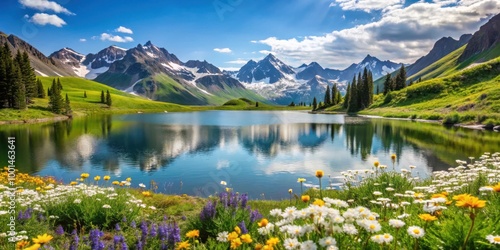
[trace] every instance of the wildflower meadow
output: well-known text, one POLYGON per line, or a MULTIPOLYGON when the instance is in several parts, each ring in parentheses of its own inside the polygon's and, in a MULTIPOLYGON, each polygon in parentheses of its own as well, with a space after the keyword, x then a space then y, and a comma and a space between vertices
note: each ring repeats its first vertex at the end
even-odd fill
POLYGON ((81 250, 122 249, 355 249, 500 249, 500 153, 485 153, 477 159, 470 157, 467 161, 457 160, 456 167, 432 173, 428 178, 420 179, 412 172, 413 166, 398 171, 394 170, 395 155, 391 155, 392 168, 375 161, 364 170, 354 170, 342 172, 343 184, 340 189, 332 189, 325 179, 329 173, 319 170, 309 176, 290 181, 289 198, 280 201, 250 200, 247 195, 228 188, 223 192, 204 198, 181 195, 166 195, 158 193, 156 182, 135 184, 132 179, 116 180, 109 176, 93 176, 89 173, 82 173, 78 180, 65 184, 51 177, 32 176, 24 173, 16 173, 16 184, 18 188, 14 191, 8 187, 8 175, 5 169, 0 177, 0 249, 62 249, 81 250), (306 180, 317 183, 317 188, 305 188, 306 180), (12 195, 15 195, 15 208, 10 207, 12 195), (13 220, 16 226, 8 226, 13 220))

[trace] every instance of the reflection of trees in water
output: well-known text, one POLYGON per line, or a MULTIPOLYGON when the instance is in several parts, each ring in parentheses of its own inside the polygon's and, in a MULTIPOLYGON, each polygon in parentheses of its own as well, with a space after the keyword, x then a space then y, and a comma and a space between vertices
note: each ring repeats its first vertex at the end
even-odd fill
MULTIPOLYGON (((304 151, 316 151, 330 138, 332 144, 342 136, 345 137, 346 149, 354 156, 366 160, 369 155, 380 149, 388 154, 396 153, 399 159, 405 146, 424 158, 428 166, 446 168, 454 165, 455 159, 462 159, 468 156, 478 156, 486 151, 493 152, 500 151, 500 135, 491 132, 466 130, 455 128, 446 128, 439 125, 380 119, 366 119, 358 117, 346 117, 346 124, 280 124, 233 127, 176 125, 141 124, 112 120, 111 116, 104 117, 91 117, 48 124, 37 124, 22 126, 5 126, 0 131, 0 140, 5 142, 10 135, 16 137, 16 166, 20 171, 33 173, 42 169, 49 160, 55 160, 64 168, 78 170, 87 162, 95 166, 102 166, 103 170, 112 171, 119 170, 121 162, 126 162, 136 166, 142 171, 150 171, 167 166, 179 156, 185 154, 200 154, 207 153, 225 145, 239 144, 250 153, 273 157, 291 152, 299 148, 304 151)), ((7 152, 7 143, 0 143, 0 152, 7 152)), ((0 154, 0 160, 7 163, 7 154, 0 154)))

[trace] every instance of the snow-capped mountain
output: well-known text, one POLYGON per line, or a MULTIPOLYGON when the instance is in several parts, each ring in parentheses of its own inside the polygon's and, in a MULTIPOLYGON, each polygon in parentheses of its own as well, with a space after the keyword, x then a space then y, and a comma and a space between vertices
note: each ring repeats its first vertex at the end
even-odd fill
POLYGON ((68 70, 74 72, 75 75, 89 79, 94 79, 100 74, 106 72, 114 61, 121 60, 126 53, 125 49, 114 46, 111 46, 102 50, 96 54, 91 53, 86 56, 73 50, 69 48, 64 48, 51 54, 49 57, 51 60, 56 61, 63 65, 68 70))
POLYGON ((246 82, 262 82, 275 83, 291 75, 295 75, 293 68, 287 65, 278 59, 273 55, 269 54, 262 60, 258 62, 251 60, 240 69, 236 76, 239 81, 246 82))
POLYGON ((377 79, 381 77, 386 75, 387 73, 391 73, 400 68, 402 64, 395 63, 391 61, 387 60, 388 61, 382 61, 375 57, 373 57, 368 54, 360 63, 351 65, 347 68, 341 71, 338 77, 339 80, 344 81, 352 81, 354 75, 358 75, 358 73, 363 72, 364 68, 372 72, 373 79, 377 79))
POLYGON ((295 69, 281 61, 273 55, 270 54, 258 62, 251 60, 246 64, 237 72, 225 72, 242 82, 247 88, 252 89, 261 95, 278 104, 285 104, 303 102, 310 103, 315 96, 320 102, 324 97, 324 93, 327 85, 332 86, 336 84, 340 91, 344 92, 348 82, 352 80, 353 76, 361 72, 366 68, 372 72, 374 79, 381 77, 398 69, 400 64, 389 61, 382 61, 372 56, 368 55, 358 64, 354 64, 343 70, 324 68, 316 62, 312 62, 308 65, 304 64, 295 69))
POLYGON ((264 98, 245 88, 239 81, 224 74, 220 69, 206 61, 191 60, 184 63, 166 49, 158 47, 149 41, 145 44, 137 46, 128 50, 114 46, 107 47, 96 54, 83 55, 69 48, 65 48, 53 53, 51 59, 58 62, 79 76, 94 80, 136 95, 141 95, 151 99, 186 104, 195 104, 199 105, 210 104, 221 104, 227 100, 235 98, 246 97, 257 101, 266 102, 264 98))

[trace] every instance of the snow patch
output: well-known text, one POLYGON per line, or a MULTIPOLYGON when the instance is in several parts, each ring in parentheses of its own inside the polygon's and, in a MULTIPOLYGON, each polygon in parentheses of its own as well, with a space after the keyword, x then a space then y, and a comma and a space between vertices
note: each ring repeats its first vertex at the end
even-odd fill
POLYGON ((393 68, 390 68, 384 65, 382 68, 382 71, 385 73, 391 73, 395 71, 397 69, 393 68))
POLYGON ((140 79, 138 80, 129 87, 128 88, 124 90, 124 92, 136 95, 139 95, 133 91, 134 88, 136 84, 143 80, 144 79, 140 79))
POLYGON ((128 50, 114 45, 110 46, 112 47, 120 50, 126 51, 128 50))
POLYGON ((110 68, 108 67, 102 67, 95 69, 91 69, 90 67, 91 64, 90 64, 86 67, 89 68, 90 68, 89 72, 85 75, 85 78, 90 79, 92 80, 96 78, 101 74, 105 72, 110 68))
POLYGON ((85 77, 89 72, 90 71, 88 67, 80 64, 78 67, 72 67, 73 70, 77 76, 81 77, 85 77))
POLYGON ((49 75, 42 73, 44 72, 38 71, 40 70, 35 69, 35 72, 44 77, 47 77, 49 75))

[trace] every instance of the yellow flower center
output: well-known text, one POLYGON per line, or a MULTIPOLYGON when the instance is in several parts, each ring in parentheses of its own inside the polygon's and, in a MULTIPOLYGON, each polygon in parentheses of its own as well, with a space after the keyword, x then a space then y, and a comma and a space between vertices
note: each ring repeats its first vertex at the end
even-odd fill
POLYGON ((418 235, 419 233, 420 235, 420 230, 419 229, 415 229, 414 228, 413 233, 418 235))
POLYGON ((372 224, 368 227, 371 229, 375 229, 375 225, 373 224, 372 224))
POLYGON ((500 236, 499 237, 495 237, 492 239, 496 242, 500 242, 500 236))

